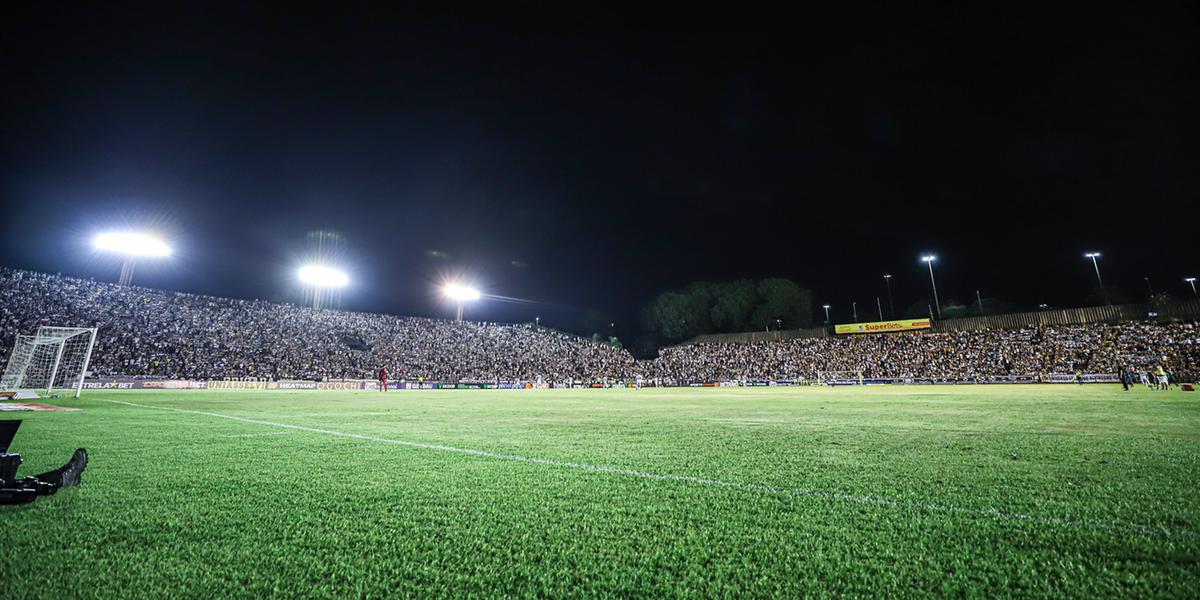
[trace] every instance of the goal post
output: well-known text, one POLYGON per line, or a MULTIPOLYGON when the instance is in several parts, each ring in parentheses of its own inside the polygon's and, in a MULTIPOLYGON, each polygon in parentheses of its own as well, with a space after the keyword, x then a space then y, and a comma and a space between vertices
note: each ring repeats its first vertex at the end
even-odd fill
POLYGON ((74 397, 79 397, 94 345, 97 329, 91 328, 40 326, 35 335, 18 335, 3 374, 0 378, 0 388, 11 390, 22 389, 43 390, 49 395, 56 389, 72 390, 74 397))
POLYGON ((824 385, 864 385, 862 370, 852 370, 848 371, 818 371, 818 383, 824 385))

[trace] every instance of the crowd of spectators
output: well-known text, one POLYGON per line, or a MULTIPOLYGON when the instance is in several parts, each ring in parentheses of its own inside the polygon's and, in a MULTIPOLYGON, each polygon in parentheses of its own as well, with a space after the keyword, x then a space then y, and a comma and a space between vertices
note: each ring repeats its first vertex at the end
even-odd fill
POLYGON ((661 349, 656 373, 669 381, 781 380, 817 379, 824 373, 852 373, 865 379, 910 379, 944 381, 1002 381, 1016 377, 1040 379, 1054 375, 1115 374, 1122 369, 1139 373, 1150 372, 1160 366, 1174 373, 1179 381, 1194 381, 1200 362, 1200 328, 1193 322, 1160 324, 1149 322, 1094 324, 948 332, 859 335, 747 343, 700 343, 661 349))
POLYGON ((92 375, 203 379, 250 378, 281 380, 372 379, 382 366, 395 378, 441 381, 639 381, 662 384, 741 380, 816 380, 823 372, 854 372, 867 379, 910 379, 973 381, 1079 373, 1147 372, 1161 365, 1182 381, 1194 381, 1200 361, 1200 327, 1195 323, 1125 323, 931 333, 858 335, 748 343, 700 343, 664 348, 657 359, 637 361, 623 349, 538 327, 432 319, 310 308, 264 301, 231 299, 118 285, 77 278, 0 268, 0 369, 18 333, 33 333, 39 325, 99 327, 91 364, 92 375))
POLYGON ((634 370, 634 359, 624 350, 582 338, 528 326, 442 320, 311 308, 263 301, 224 298, 117 285, 76 278, 0 268, 0 343, 4 362, 18 333, 33 334, 39 325, 99 327, 90 369, 95 376, 129 376, 189 379, 252 378, 282 380, 370 379, 384 366, 394 378, 471 381, 557 381, 625 377, 634 370))

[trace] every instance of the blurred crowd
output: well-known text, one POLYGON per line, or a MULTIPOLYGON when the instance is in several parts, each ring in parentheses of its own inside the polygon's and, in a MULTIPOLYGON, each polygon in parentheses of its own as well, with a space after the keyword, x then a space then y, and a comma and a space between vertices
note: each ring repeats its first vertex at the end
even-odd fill
POLYGON ((434 381, 635 381, 663 385, 736 380, 815 380, 824 372, 861 373, 863 378, 982 381, 1021 376, 1043 377, 1053 374, 1147 372, 1162 366, 1179 381, 1195 381, 1200 362, 1200 328, 1194 322, 1162 324, 1148 322, 952 332, 845 336, 750 343, 701 343, 664 348, 657 359, 637 361, 624 349, 532 326, 467 322, 318 309, 263 301, 230 299, 110 284, 83 279, 0 268, 0 369, 7 360, 17 333, 34 333, 39 325, 99 327, 90 370, 94 376, 128 376, 188 379, 252 378, 282 380, 372 379, 385 366, 393 379, 424 379, 434 381))

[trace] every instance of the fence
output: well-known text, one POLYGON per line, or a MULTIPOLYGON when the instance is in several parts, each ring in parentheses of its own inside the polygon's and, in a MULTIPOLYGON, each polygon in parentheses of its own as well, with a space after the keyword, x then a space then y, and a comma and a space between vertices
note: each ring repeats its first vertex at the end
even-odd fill
POLYGON ((936 332, 1033 327, 1051 325, 1068 325, 1092 323, 1114 323, 1145 320, 1152 320, 1164 322, 1196 319, 1200 318, 1200 301, 1194 299, 1157 305, 1143 304, 1129 304, 1053 310, 942 320, 934 322, 932 329, 936 332))
MULTIPOLYGON (((1159 304, 1129 304, 1053 310, 951 319, 934 321, 931 331, 938 332, 990 329, 1004 329, 1057 325, 1069 325, 1093 323, 1113 323, 1148 320, 1163 322, 1200 319, 1200 300, 1192 299, 1159 304)), ((699 335, 680 344, 685 345, 700 343, 747 343, 765 341, 779 341, 792 339, 829 337, 833 335, 829 327, 819 327, 806 329, 699 335)))

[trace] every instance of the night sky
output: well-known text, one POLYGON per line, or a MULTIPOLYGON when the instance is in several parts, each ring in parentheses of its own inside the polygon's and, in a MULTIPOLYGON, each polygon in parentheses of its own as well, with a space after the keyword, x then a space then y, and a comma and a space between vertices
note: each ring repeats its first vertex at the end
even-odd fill
POLYGON ((1146 275, 1156 290, 1191 295, 1182 277, 1198 274, 1200 29, 1194 9, 1099 14, 1094 11, 1024 12, 1000 3, 983 12, 858 9, 843 15, 759 12, 695 26, 636 24, 634 12, 546 19, 536 8, 512 9, 501 20, 463 15, 295 14, 249 8, 233 13, 61 8, 10 13, 3 30, 0 264, 115 280, 120 264, 89 249, 93 233, 126 225, 162 231, 178 249, 172 260, 138 265, 135 283, 235 297, 298 300, 292 280, 309 229, 334 229, 345 234, 353 283, 343 297, 347 309, 449 316, 433 291, 442 277, 459 273, 488 292, 546 304, 484 303, 468 310, 468 319, 568 323, 588 309, 611 314, 623 336, 636 336, 636 312, 657 293, 700 279, 789 277, 814 290, 815 306, 833 304, 835 321, 847 321, 851 301, 871 307, 891 272, 898 309, 930 294, 921 252, 934 252, 942 302, 973 300, 975 290, 1025 306, 1081 304, 1095 281, 1084 251, 1099 250, 1104 278, 1135 302, 1146 299, 1146 275))

